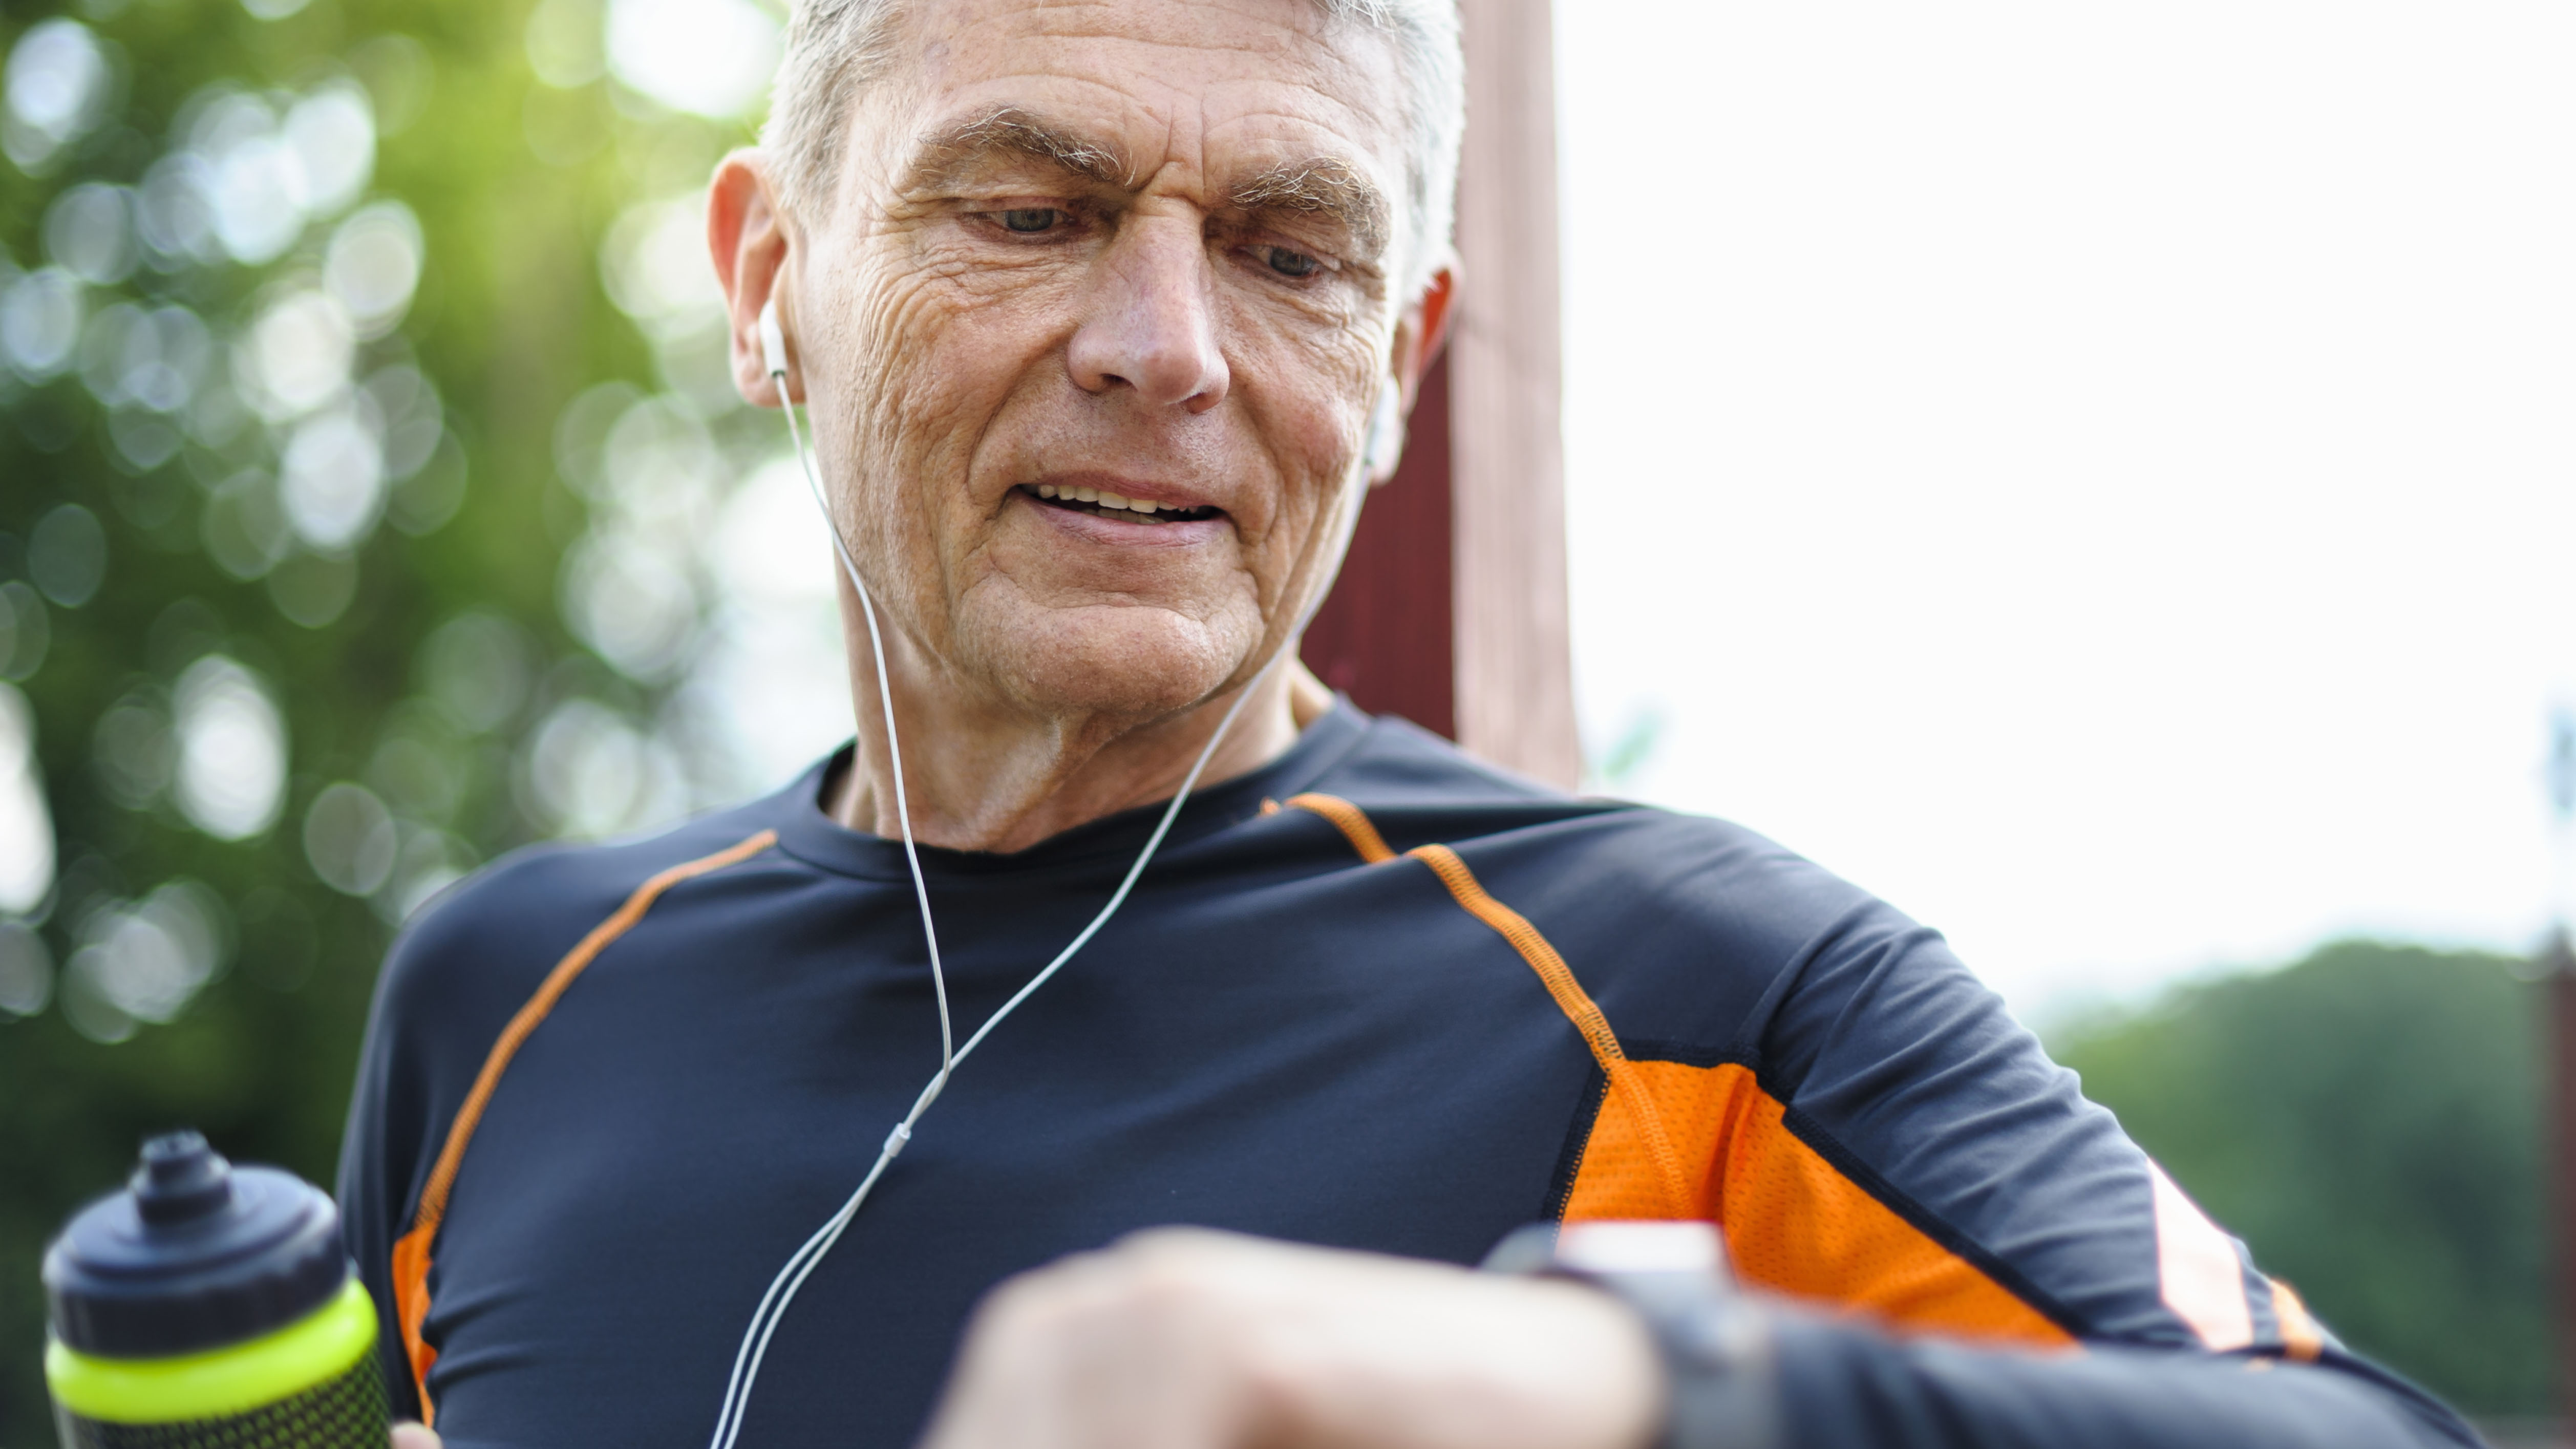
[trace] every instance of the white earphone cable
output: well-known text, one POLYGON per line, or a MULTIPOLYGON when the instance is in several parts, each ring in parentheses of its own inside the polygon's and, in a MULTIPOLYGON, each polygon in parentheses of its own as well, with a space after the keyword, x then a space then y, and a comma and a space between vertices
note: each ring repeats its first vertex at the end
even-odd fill
POLYGON ((1291 649, 1278 649, 1234 699, 1166 807, 1148 839, 1107 903, 1074 938, 953 1052, 949 1008, 928 892, 911 830, 882 633, 870 594, 842 535, 787 396, 786 350, 772 300, 759 317, 765 369, 780 388, 780 401, 801 470, 824 517, 837 556, 859 597, 870 639, 885 728, 899 826, 929 950, 942 1034, 941 1064, 903 1119, 892 1129, 872 1167, 847 1200, 787 1259, 764 1293, 739 1345, 710 1449, 733 1449, 772 1335, 807 1277, 829 1252, 957 1068, 998 1025, 1069 962, 1124 904, 1246 703, 1291 649))

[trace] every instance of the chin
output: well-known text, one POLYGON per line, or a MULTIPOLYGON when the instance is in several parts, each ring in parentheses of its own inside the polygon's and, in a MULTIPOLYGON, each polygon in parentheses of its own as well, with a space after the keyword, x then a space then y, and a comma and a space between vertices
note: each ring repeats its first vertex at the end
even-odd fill
POLYGON ((1052 716, 1106 715, 1146 719, 1192 707, 1222 688, 1247 661, 1263 633, 1257 617, 1241 618, 1226 610, 1204 620, 1166 608, 1137 604, 1009 611, 1021 617, 989 620, 963 631, 969 667, 1028 709, 1052 716))

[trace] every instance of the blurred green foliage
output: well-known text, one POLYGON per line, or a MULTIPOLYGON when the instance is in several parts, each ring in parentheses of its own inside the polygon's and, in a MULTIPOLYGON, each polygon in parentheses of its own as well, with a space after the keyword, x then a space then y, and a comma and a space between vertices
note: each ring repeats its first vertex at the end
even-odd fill
POLYGON ((2052 1051, 2211 1215, 2247 1242, 2264 1270, 2295 1285, 2313 1311, 2351 1345, 2483 1417, 2543 1416, 2554 1411, 2541 1146, 2543 991, 2498 957, 2348 941, 2326 947, 2291 968, 2183 986, 2142 1012, 2098 1018, 2057 1034, 2052 1051))
MULTIPOLYGON (((458 873, 534 837, 643 824, 638 788, 579 819, 531 786, 530 756, 550 721, 641 740, 677 689, 669 667, 609 662, 560 615, 564 558, 616 505, 565 477, 564 449, 599 451, 606 413, 567 441, 562 424, 577 397, 648 402, 738 455, 721 393, 678 405, 677 344, 621 314, 596 262, 619 219, 641 200, 685 194, 748 128, 667 110, 604 74, 599 5, 550 0, 536 26, 525 0, 89 0, 0 13, 0 51, 13 56, 0 177, 0 757, 5 788, 30 737, 56 863, 33 861, 23 787, 0 802, 0 1271, 0 1447, 52 1442, 39 1370, 39 1248, 71 1209, 122 1180, 141 1134, 195 1124, 227 1152, 329 1183, 373 971, 402 916, 458 873)), ((658 800, 662 814, 703 801, 704 790, 658 800)))

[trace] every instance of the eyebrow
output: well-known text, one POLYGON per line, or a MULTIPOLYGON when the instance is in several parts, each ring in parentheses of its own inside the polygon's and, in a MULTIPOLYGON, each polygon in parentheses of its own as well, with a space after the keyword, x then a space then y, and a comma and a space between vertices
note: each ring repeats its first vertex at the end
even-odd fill
POLYGON ((1347 163, 1328 156, 1270 168, 1239 184, 1228 199, 1246 212, 1287 212, 1307 216, 1321 216, 1340 223, 1363 260, 1374 260, 1387 242, 1390 208, 1381 190, 1347 163))
MULTIPOLYGON (((980 164, 1003 158, 1029 159, 1106 187, 1131 190, 1137 185, 1132 165, 1117 147, 1020 107, 1006 107, 930 135, 917 146, 908 191, 956 183, 980 164)), ((1323 155, 1270 167, 1232 187, 1228 203, 1248 213, 1286 213, 1335 221, 1348 233, 1360 261, 1373 261, 1385 247, 1391 230, 1391 206, 1381 190, 1347 161, 1323 155)))
POLYGON ((997 158, 1016 157, 1038 161, 1109 187, 1131 187, 1132 169, 1116 148, 1019 108, 1007 107, 925 138, 916 149, 916 158, 910 170, 915 186, 935 186, 953 181, 980 163, 997 158))

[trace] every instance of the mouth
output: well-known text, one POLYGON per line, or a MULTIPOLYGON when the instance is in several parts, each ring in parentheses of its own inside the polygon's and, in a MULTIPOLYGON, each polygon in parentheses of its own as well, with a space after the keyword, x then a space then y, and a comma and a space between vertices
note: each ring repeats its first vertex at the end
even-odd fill
POLYGON ((1211 519, 1223 516, 1223 510, 1212 506, 1177 507, 1088 487, 1061 487, 1049 484, 1021 485, 1014 490, 1046 507, 1093 515, 1121 522, 1151 526, 1211 519))

